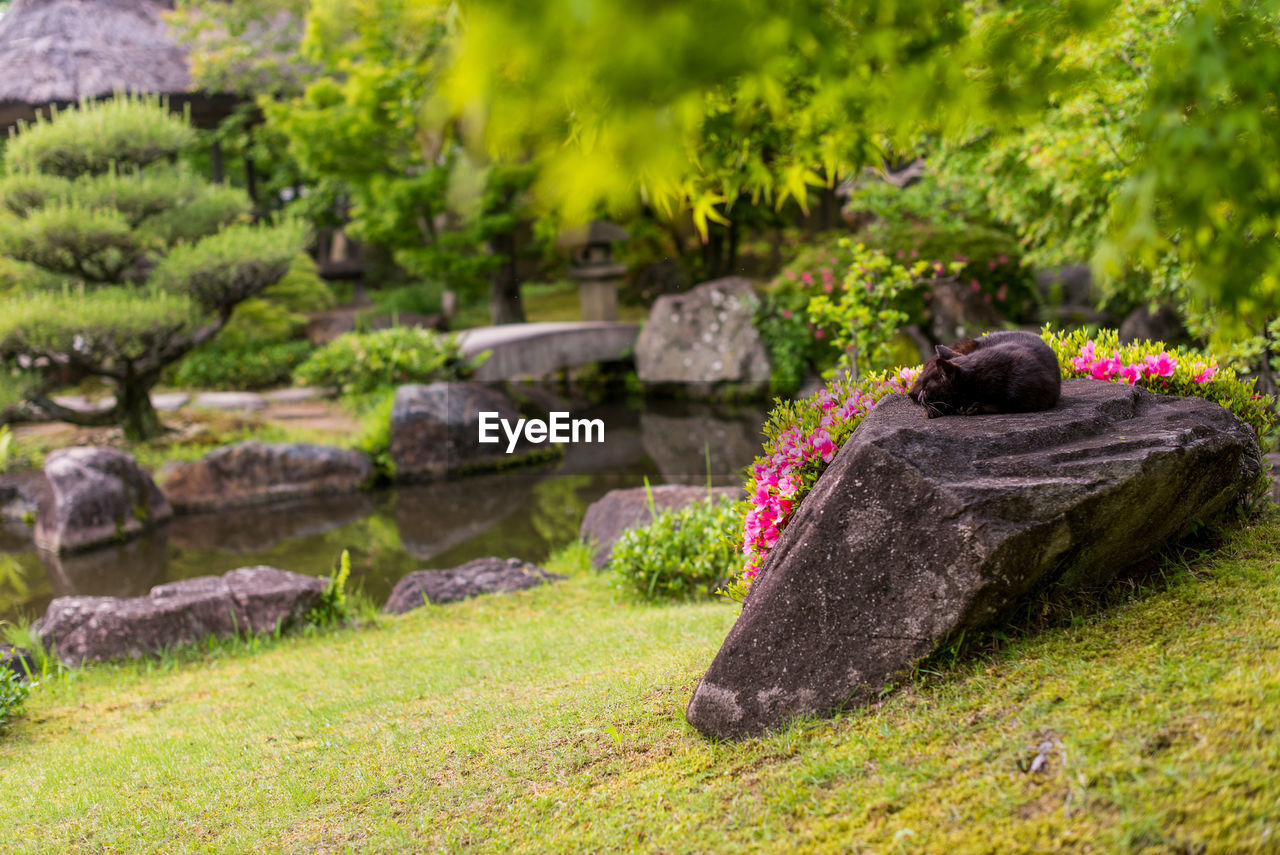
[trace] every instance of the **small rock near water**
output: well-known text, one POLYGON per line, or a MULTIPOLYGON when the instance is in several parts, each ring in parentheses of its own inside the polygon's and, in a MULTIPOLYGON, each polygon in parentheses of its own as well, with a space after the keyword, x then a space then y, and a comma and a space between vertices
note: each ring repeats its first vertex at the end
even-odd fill
POLYGON ((60 660, 74 666, 84 662, 143 656, 173 646, 195 643, 211 636, 228 636, 241 632, 266 633, 295 626, 317 604, 328 580, 297 574, 265 566, 239 568, 220 576, 199 577, 154 586, 147 596, 131 598, 75 596, 57 598, 51 603, 37 628, 44 645, 53 646, 60 660))
MULTIPOLYGON (((618 540, 626 530, 647 525, 653 520, 650 504, 651 494, 653 508, 659 511, 682 508, 695 502, 708 500, 708 488, 669 484, 665 485, 612 490, 588 507, 580 527, 580 536, 583 541, 594 546, 592 565, 599 570, 605 567, 618 540)), ((715 488, 710 491, 712 500, 728 497, 736 499, 743 497, 741 488, 715 488)))
POLYGON ((166 464, 159 473, 165 494, 177 512, 183 513, 260 504, 303 497, 354 492, 366 485, 372 479, 373 469, 369 456, 357 450, 320 445, 247 441, 216 449, 197 461, 177 461, 166 464))
POLYGON ((661 296, 654 304, 636 345, 636 367, 639 378, 646 386, 675 389, 691 394, 712 394, 727 388, 743 394, 765 394, 770 386, 771 364, 767 349, 753 322, 759 301, 749 280, 739 277, 729 277, 704 283, 684 294, 661 296))
POLYGON ((1199 521, 1210 521, 1255 486, 1263 466, 1252 429, 1228 411, 1204 399, 1158 396, 1137 388, 1095 380, 1067 380, 1058 407, 1039 413, 927 419, 906 396, 887 396, 872 409, 800 506, 770 553, 736 621, 685 711, 689 722, 709 737, 736 738, 763 734, 800 715, 828 715, 875 700, 891 682, 956 634, 1004 620, 1027 594, 1037 590, 1066 592, 1102 585, 1199 521))
POLYGON ((57 552, 72 552, 130 539, 171 518, 173 513, 171 505, 150 476, 139 467, 131 455, 112 448, 79 447, 55 451, 48 456, 43 470, 50 489, 41 492, 34 535, 38 546, 57 552))
POLYGON ((508 441, 500 426, 496 432, 501 441, 483 444, 479 442, 479 421, 481 412, 497 413, 497 418, 508 421, 514 427, 520 416, 516 406, 508 396, 499 390, 473 383, 440 381, 426 385, 403 385, 397 390, 391 418, 390 454, 396 467, 396 479, 402 481, 423 481, 444 478, 471 468, 495 467, 517 460, 538 448, 521 438, 512 454, 507 454, 508 441))
POLYGON ((566 578, 515 558, 504 559, 489 557, 473 560, 450 570, 423 570, 408 574, 397 583, 383 610, 387 614, 401 614, 428 603, 439 605, 485 594, 522 590, 566 578))

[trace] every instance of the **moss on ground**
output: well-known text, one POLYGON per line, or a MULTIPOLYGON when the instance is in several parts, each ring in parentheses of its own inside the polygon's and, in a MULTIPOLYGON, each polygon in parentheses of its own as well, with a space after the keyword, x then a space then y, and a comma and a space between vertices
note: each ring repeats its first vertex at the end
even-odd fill
POLYGON ((733 744, 708 743, 684 723, 682 705, 733 620, 733 608, 717 602, 648 607, 614 596, 606 578, 580 570, 564 584, 383 619, 371 627, 186 652, 154 662, 96 666, 50 680, 31 696, 27 713, 0 741, 0 849, 19 851, 519 851, 1090 852, 1274 852, 1280 819, 1280 519, 1230 532, 1215 553, 1165 563, 1152 580, 1113 591, 1108 609, 1082 604, 1052 626, 943 665, 937 658, 878 706, 828 722, 801 722, 769 738, 733 744))

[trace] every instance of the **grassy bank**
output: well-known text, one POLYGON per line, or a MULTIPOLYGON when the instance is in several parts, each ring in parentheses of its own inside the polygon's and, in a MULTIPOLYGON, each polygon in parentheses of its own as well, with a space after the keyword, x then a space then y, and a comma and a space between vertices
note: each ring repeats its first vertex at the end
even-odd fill
POLYGON ((835 721, 802 723, 777 736, 738 744, 709 744, 683 723, 682 706, 733 619, 733 608, 715 602, 654 608, 617 599, 602 577, 584 573, 554 587, 415 612, 371 627, 268 642, 265 647, 92 668, 52 681, 32 695, 26 716, 0 739, 0 848, 21 851, 546 851, 706 851, 1009 852, 1060 848, 1092 852, 1273 852, 1280 832, 1280 520, 1231 533, 1216 552, 1186 562, 1172 561, 1146 586, 1120 588, 1107 610, 1081 606, 1074 618, 955 664, 932 665, 879 706, 835 721))

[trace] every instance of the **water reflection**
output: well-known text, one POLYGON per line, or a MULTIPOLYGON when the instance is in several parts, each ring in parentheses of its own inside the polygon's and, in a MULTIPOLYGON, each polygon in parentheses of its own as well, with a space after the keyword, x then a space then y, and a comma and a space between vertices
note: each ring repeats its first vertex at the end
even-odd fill
POLYGON ((228 571, 241 566, 265 564, 312 575, 328 575, 343 549, 351 551, 353 584, 380 603, 401 575, 426 567, 452 567, 472 559, 492 555, 538 561, 575 538, 586 507, 611 489, 650 483, 705 483, 709 470, 715 484, 740 484, 741 473, 758 451, 763 409, 651 402, 641 410, 616 405, 575 412, 575 416, 605 419, 605 444, 571 446, 558 463, 534 469, 516 469, 455 481, 180 517, 150 536, 121 545, 68 557, 35 551, 27 526, 0 527, 0 618, 39 617, 53 597, 70 594, 136 596, 163 582, 228 571))

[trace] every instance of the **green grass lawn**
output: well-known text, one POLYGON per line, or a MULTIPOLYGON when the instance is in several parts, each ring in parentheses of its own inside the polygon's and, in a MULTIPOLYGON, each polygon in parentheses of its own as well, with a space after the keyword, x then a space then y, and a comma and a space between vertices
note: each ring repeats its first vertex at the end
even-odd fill
POLYGON ((683 704, 734 618, 734 608, 718 602, 649 607, 620 598, 602 577, 582 571, 559 585, 380 619, 375 625, 171 656, 157 662, 90 667, 50 681, 33 694, 24 717, 0 738, 0 849, 44 852, 473 850, 482 852, 739 851, 995 853, 1025 851, 1224 853, 1276 851, 1280 841, 1280 519, 1231 532, 1214 553, 1165 564, 1157 582, 1114 590, 1109 609, 1080 605, 1074 616, 954 664, 931 664, 879 706, 829 722, 803 722, 769 738, 734 744, 710 744, 683 722, 683 704), (1043 769, 1027 771, 1045 743, 1043 769))

